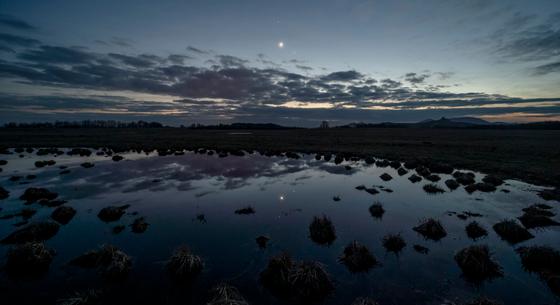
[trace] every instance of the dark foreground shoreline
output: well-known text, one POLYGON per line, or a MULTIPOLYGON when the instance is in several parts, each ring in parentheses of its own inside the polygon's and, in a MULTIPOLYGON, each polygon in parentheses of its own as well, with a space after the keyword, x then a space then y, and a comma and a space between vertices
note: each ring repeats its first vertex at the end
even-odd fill
POLYGON ((319 152, 346 153, 358 156, 369 156, 400 160, 429 159, 436 162, 443 162, 458 168, 464 168, 498 175, 504 178, 513 178, 539 185, 560 186, 560 130, 486 130, 440 129, 384 128, 376 129, 304 129, 282 130, 196 130, 176 128, 158 128, 150 129, 128 128, 69 128, 65 129, 51 128, 40 129, 34 128, 0 129, 0 147, 107 147, 117 150, 140 149, 193 149, 202 148, 224 150, 290 151, 315 153, 319 152))

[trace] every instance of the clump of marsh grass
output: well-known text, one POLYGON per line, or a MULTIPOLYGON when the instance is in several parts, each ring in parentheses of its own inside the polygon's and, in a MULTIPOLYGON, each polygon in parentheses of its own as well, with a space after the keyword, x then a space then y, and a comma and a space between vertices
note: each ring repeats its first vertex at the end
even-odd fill
POLYGON ((490 184, 494 186, 499 186, 505 182, 500 178, 496 176, 491 175, 487 175, 481 180, 484 182, 490 184))
POLYGON ((526 229, 521 226, 514 220, 504 220, 496 224, 492 227, 498 235, 504 240, 511 244, 514 244, 534 238, 534 236, 526 229))
POLYGON ((475 220, 467 225, 465 229, 467 234, 469 238, 475 240, 482 237, 487 235, 488 234, 487 230, 480 225, 475 220))
POLYGON ((235 214, 242 215, 248 215, 253 214, 255 213, 255 209, 251 206, 249 206, 235 210, 235 214))
POLYGON ((405 247, 406 247, 406 243, 400 234, 389 234, 384 237, 382 241, 383 245, 388 252, 393 252, 396 254, 400 253, 401 250, 405 247))
POLYGON ((522 264, 526 271, 537 273, 543 281, 545 281, 554 294, 560 295, 560 252, 548 246, 532 246, 528 247, 522 247, 516 250, 521 258, 522 264))
POLYGON ((138 217, 140 218, 135 219, 133 223, 131 225, 132 232, 137 233, 142 233, 146 231, 149 225, 145 220, 145 218, 143 217, 138 217))
POLYGON ((291 293, 290 288, 289 276, 292 271, 294 267, 295 263, 290 256, 286 253, 282 253, 278 255, 271 257, 265 270, 261 271, 260 278, 261 283, 275 294, 280 296, 285 295, 291 293))
POLYGON ((75 216, 76 212, 74 208, 66 206, 60 206, 52 212, 51 217, 54 220, 61 224, 65 225, 69 223, 71 219, 75 216))
MULTIPOLYGON (((560 225, 560 223, 550 218, 555 215, 555 214, 548 209, 544 208, 540 208, 539 205, 533 205, 523 209, 524 214, 518 218, 521 222, 527 229, 543 227, 556 226, 560 225)), ((545 207, 550 207, 546 205, 542 205, 545 207)))
POLYGON ((377 260, 365 245, 363 245, 356 241, 354 241, 345 247, 342 255, 339 258, 339 262, 343 263, 347 267, 349 271, 354 273, 361 272, 366 272, 380 263, 377 260))
POLYGON ((212 288, 211 292, 212 298, 205 304, 210 305, 248 305, 250 304, 246 301, 237 288, 226 284, 220 284, 212 288))
POLYGON ((560 188, 556 188, 554 189, 547 189, 543 190, 538 193, 540 197, 547 201, 553 200, 560 201, 560 188))
POLYGON ((445 181, 446 186, 451 190, 454 190, 458 188, 459 187, 459 183, 455 180, 453 179, 449 179, 445 181))
POLYGON ((256 238, 256 242, 260 249, 265 249, 270 239, 268 236, 261 235, 256 238))
POLYGON ((105 222, 111 222, 119 220, 125 213, 126 209, 130 207, 130 205, 124 205, 122 206, 112 206, 106 207, 100 210, 98 214, 98 218, 105 222))
POLYGON ((325 216, 319 217, 315 216, 312 221, 309 227, 309 231, 310 235, 309 236, 312 240, 318 244, 323 245, 329 245, 333 243, 336 238, 336 233, 334 225, 330 219, 325 216))
POLYGON ((19 245, 13 247, 8 250, 6 264, 5 268, 8 275, 16 277, 35 277, 47 272, 55 254, 55 251, 46 247, 42 242, 30 242, 19 245))
POLYGON ((475 183, 475 177, 474 173, 470 172, 463 172, 457 171, 453 173, 453 176, 459 184, 466 186, 466 185, 470 185, 475 183))
POLYGON ((429 252, 429 248, 416 244, 414 246, 413 244, 413 249, 417 252, 421 254, 428 254, 429 252))
POLYGON ((530 246, 528 247, 521 247, 515 250, 521 258, 522 264, 525 269, 530 272, 534 272, 540 274, 547 273, 556 274, 560 274, 560 252, 551 247, 547 246, 530 246))
POLYGON ((487 279, 491 279, 503 276, 502 268, 492 259, 488 246, 484 245, 475 245, 463 249, 455 255, 455 259, 462 271, 465 278, 469 281, 476 282, 480 282, 487 279))
POLYGON ((262 284, 276 295, 282 298, 293 299, 300 301, 314 301, 321 300, 329 294, 334 288, 333 284, 328 273, 322 265, 316 262, 309 261, 307 262, 294 262, 288 254, 284 253, 271 258, 266 269, 261 272, 260 279, 262 284))
POLYGON ((383 215, 385 212, 385 211, 382 204, 379 202, 375 202, 369 207, 369 211, 372 217, 380 219, 383 215))
POLYGON ((38 222, 30 224, 12 233, 0 241, 0 243, 7 244, 19 244, 29 242, 34 242, 47 240, 57 234, 60 227, 57 223, 49 221, 44 222, 38 222))
POLYGON ((407 179, 409 180, 413 183, 416 183, 422 180, 423 179, 419 176, 415 174, 413 174, 407 179))
POLYGON ((545 216, 548 217, 552 217, 556 215, 551 211, 552 207, 548 205, 544 204, 534 204, 530 206, 522 209, 523 212, 532 214, 545 216))
POLYGON ((427 193, 431 194, 444 193, 445 191, 435 184, 427 184, 423 186, 424 191, 427 193))
POLYGON ((380 177, 383 181, 388 181, 392 180, 392 176, 387 173, 383 173, 380 177))
POLYGON ((425 177, 428 180, 432 182, 436 182, 442 179, 441 178, 441 177, 435 174, 431 174, 425 177))
POLYGON ((179 281, 189 281, 193 279, 201 273, 204 267, 204 261, 200 256, 193 254, 186 246, 182 246, 176 249, 175 249, 172 255, 166 264, 166 268, 167 272, 172 279, 179 281))
POLYGON ((132 265, 131 258, 125 253, 116 247, 111 245, 104 245, 98 250, 92 250, 70 261, 70 264, 76 266, 84 268, 96 268, 99 274, 108 279, 113 280, 121 280, 127 277, 132 265))
POLYGON ((124 159, 122 156, 118 155, 114 155, 112 158, 113 161, 118 162, 124 159))
POLYGON ((90 168, 94 167, 94 164, 90 162, 85 162, 80 165, 85 168, 90 168))
POLYGON ((85 291, 77 292, 70 296, 62 299, 57 300, 57 305, 96 305, 101 304, 101 297, 102 293, 98 290, 90 289, 85 291))
POLYGON ((121 233, 126 227, 123 225, 118 225, 114 227, 113 226, 112 233, 116 235, 117 234, 121 233))
POLYGON ((374 187, 370 188, 366 188, 365 191, 370 194, 373 195, 377 194, 380 192, 374 187))
POLYGON ((378 305, 378 303, 374 300, 370 298, 357 297, 354 301, 353 301, 351 305, 378 305))
POLYGON ((504 304, 500 302, 486 297, 480 297, 466 304, 469 305, 500 305, 504 304))
POLYGON ((311 261, 307 261, 296 264, 294 270, 289 275, 289 280, 296 294, 298 299, 307 300, 321 300, 333 290, 334 286, 330 278, 323 265, 317 262, 311 261))
POLYGON ((39 188, 31 187, 27 189, 26 189, 24 193, 20 197, 21 200, 25 200, 28 203, 32 203, 41 200, 41 199, 52 200, 56 199, 58 197, 58 193, 52 192, 45 188, 39 188))
POLYGON ((412 229, 422 235, 427 239, 430 239, 436 241, 438 241, 448 235, 447 234, 446 231, 439 221, 432 218, 423 221, 417 226, 412 229))

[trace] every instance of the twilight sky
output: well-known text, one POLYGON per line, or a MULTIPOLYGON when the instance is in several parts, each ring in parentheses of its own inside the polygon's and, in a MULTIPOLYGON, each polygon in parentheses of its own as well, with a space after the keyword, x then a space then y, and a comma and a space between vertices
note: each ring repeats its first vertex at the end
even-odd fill
POLYGON ((0 122, 98 119, 153 120, 172 125, 197 123, 268 122, 299 126, 315 126, 325 119, 335 125, 351 122, 408 122, 440 117, 474 116, 493 121, 526 121, 560 120, 560 0, 402 0, 236 1, 169 1, 121 0, 117 1, 37 0, 0 0, 0 122))

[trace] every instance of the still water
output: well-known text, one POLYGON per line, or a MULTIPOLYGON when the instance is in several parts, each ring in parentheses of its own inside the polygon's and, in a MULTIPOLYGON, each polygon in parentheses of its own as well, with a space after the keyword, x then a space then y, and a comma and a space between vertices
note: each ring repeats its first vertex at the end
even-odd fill
MULTIPOLYGON (((509 180, 495 192, 468 194, 462 187, 452 192, 442 183, 451 175, 442 175, 438 185, 447 192, 440 194, 427 194, 422 188, 427 182, 412 183, 407 179, 413 172, 401 176, 391 167, 382 168, 359 161, 344 161, 340 166, 304 154, 300 160, 249 154, 224 158, 187 152, 183 155, 161 157, 156 154, 127 153, 121 162, 113 162, 110 157, 93 155, 89 157, 24 154, 1 155, 0 159, 9 161, 0 174, 0 185, 10 192, 10 197, 0 202, 0 215, 15 213, 26 207, 37 208, 37 212, 30 221, 48 220, 53 209, 35 204, 25 207, 19 196, 29 187, 46 187, 78 211, 76 216, 45 244, 57 252, 47 274, 36 280, 15 280, 0 272, 0 293, 3 304, 54 304, 59 299, 87 289, 102 289, 111 292, 116 304, 204 304, 208 297, 207 290, 216 283, 225 282, 236 286, 251 304, 283 304, 258 283, 259 274, 265 267, 270 257, 285 251, 297 260, 314 260, 324 264, 335 283, 335 290, 323 304, 350 304, 357 296, 372 297, 381 304, 432 304, 461 303, 483 294, 510 304, 558 304, 559 300, 537 276, 524 271, 515 250, 517 246, 537 244, 557 247, 560 243, 560 228, 530 230, 536 237, 514 247, 501 240, 492 229, 492 225, 504 219, 520 217, 522 209, 532 204, 546 202, 536 195, 540 187, 509 180), (71 259, 104 244, 116 245, 133 258, 132 270, 124 283, 105 283, 95 272, 67 266, 71 259), (505 276, 477 285, 466 283, 453 257, 457 251, 471 244, 488 244, 505 276), (172 283, 164 271, 165 263, 175 248, 184 244, 205 260, 205 269, 195 283, 187 287, 172 283), (370 249, 382 265, 364 274, 352 274, 337 260, 346 245, 355 239, 370 249), (327 215, 336 226, 337 238, 331 246, 319 246, 309 239, 309 225, 313 217, 327 215), (438 242, 426 240, 412 229, 421 220, 430 217, 439 219, 449 234, 438 242), (131 204, 126 214, 118 222, 104 223, 96 215, 105 206, 131 204), (400 233, 408 245, 399 255, 386 252, 381 242, 384 235, 400 233), (488 230, 489 236, 476 241, 467 238, 464 226, 474 219, 488 230), (150 225, 143 234, 132 233, 129 224, 142 215, 150 225), (375 201, 381 202, 386 212, 381 219, 372 218, 367 208, 375 201), (463 221, 451 212, 478 212, 484 216, 463 221), (375 196, 355 189, 357 185, 376 186, 382 191, 375 196), (254 240, 259 234, 271 237, 267 249, 260 249, 254 240), (234 211, 249 205, 255 208, 256 214, 238 216, 234 211), (36 169, 34 161, 55 159, 56 165, 36 169), (9 181, 10 176, 37 175, 34 180, 9 181), (429 254, 421 254, 413 250, 414 243, 430 248, 429 254), (112 228, 120 224, 128 226, 121 234, 113 234, 112 228), (87 161, 95 163, 94 168, 84 168, 79 165, 87 161), (59 166, 67 166, 70 173, 61 176, 59 166), (394 178, 386 182, 378 176, 389 173, 394 178), (393 190, 385 193, 379 186, 393 190), (205 220, 196 219, 203 213, 205 220)), ((18 228, 13 225, 21 221, 20 217, 0 220, 0 234, 2 238, 18 228)), ((1 265, 9 246, 0 245, 1 265)), ((557 210, 558 202, 547 202, 557 210)), ((477 182, 484 175, 477 173, 477 182)))

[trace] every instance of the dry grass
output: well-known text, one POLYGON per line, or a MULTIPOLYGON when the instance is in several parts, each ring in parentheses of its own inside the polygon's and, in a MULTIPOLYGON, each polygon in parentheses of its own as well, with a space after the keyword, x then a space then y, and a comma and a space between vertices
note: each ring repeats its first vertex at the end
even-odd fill
POLYGON ((432 239, 430 240, 438 241, 447 236, 447 233, 439 221, 432 218, 423 221, 417 226, 412 229, 421 234, 427 239, 432 239))
POLYGON ((5 269, 10 276, 19 278, 24 277, 36 277, 48 271, 51 262, 55 254, 54 250, 47 248, 43 243, 37 242, 30 242, 10 248, 7 253, 7 257, 5 269))
POLYGON ((455 255, 455 259, 462 271, 465 278, 469 281, 476 282, 480 282, 484 280, 503 276, 502 268, 494 261, 492 260, 490 251, 486 245, 475 245, 463 249, 455 255))
POLYGON ((193 254, 187 247, 183 246, 174 250, 173 254, 168 261, 166 265, 166 269, 171 278, 175 280, 184 281, 189 281, 193 279, 201 273, 204 267, 204 263, 202 257, 193 254))
POLYGON ((492 227, 498 235, 504 240, 511 244, 515 244, 534 238, 534 237, 531 233, 521 226, 514 220, 503 220, 492 227))
POLYGON ((441 188, 435 184, 427 184, 423 186, 424 191, 427 193, 431 194, 444 193, 445 191, 441 188))
POLYGON ((97 305, 101 304, 101 296, 102 294, 99 290, 90 289, 82 292, 77 292, 70 296, 69 297, 57 300, 57 305, 97 305))
POLYGON ((105 278, 111 280, 121 280, 127 277, 132 265, 131 258, 117 247, 110 245, 104 245, 98 250, 92 250, 72 260, 69 264, 85 268, 96 268, 98 272, 105 278))
POLYGON ((330 219, 326 216, 318 217, 316 215, 313 219, 309 227, 310 238, 318 244, 323 245, 329 245, 333 243, 336 238, 336 231, 334 225, 330 219))
POLYGON ((465 229, 467 234, 469 238, 475 240, 482 237, 487 235, 488 234, 487 230, 478 224, 478 222, 474 221, 467 225, 465 229))
POLYGON ((207 304, 208 305, 248 305, 250 304, 246 301, 237 288, 226 284, 220 284, 211 289, 211 298, 207 304))
POLYGON ((387 251, 396 253, 397 255, 405 246, 406 248, 406 243, 400 234, 389 234, 384 237, 382 241, 383 245, 387 251))
POLYGON ((311 261, 303 262, 294 262, 288 254, 283 253, 270 259, 267 268, 261 272, 260 279, 262 284, 278 297, 286 299, 291 299, 298 302, 307 301, 320 301, 333 291, 334 286, 324 266, 319 263, 311 261))
POLYGON ((385 211, 382 204, 379 202, 375 202, 369 207, 369 211, 372 217, 381 219, 382 217, 385 212, 385 211))
POLYGON ((2 240, 0 242, 4 244, 16 244, 21 243, 42 241, 47 240, 57 234, 60 227, 61 226, 56 223, 48 221, 46 222, 38 222, 30 224, 25 227, 18 230, 12 233, 6 237, 2 240))
POLYGON ((377 260, 369 250, 366 246, 361 244, 356 241, 354 241, 345 247, 342 255, 340 256, 339 261, 345 265, 348 269, 350 271, 354 273, 359 272, 366 272, 380 263, 377 260))

